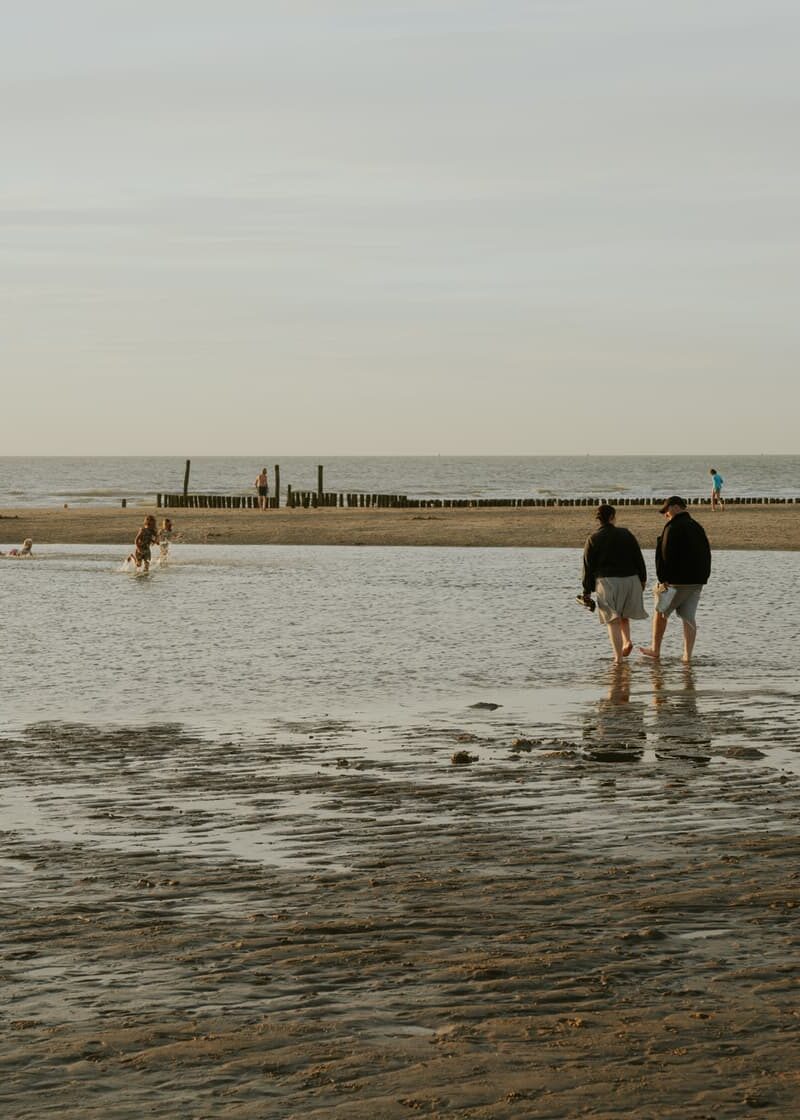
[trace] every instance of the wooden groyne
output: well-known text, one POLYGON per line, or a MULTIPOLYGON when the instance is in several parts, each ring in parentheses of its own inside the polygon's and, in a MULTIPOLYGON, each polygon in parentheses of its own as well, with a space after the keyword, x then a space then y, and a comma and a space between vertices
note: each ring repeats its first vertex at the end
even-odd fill
MULTIPOLYGON (((295 490, 288 485, 284 498, 283 508, 463 509, 468 508, 522 508, 595 507, 602 503, 610 503, 616 507, 637 506, 660 506, 667 497, 616 497, 608 498, 586 497, 562 498, 410 498, 404 495, 376 493, 344 492, 321 492, 314 490, 295 490)), ((190 494, 160 493, 155 496, 158 508, 258 509, 258 497, 250 494, 190 494)), ((800 497, 725 497, 725 505, 777 505, 800 504, 800 497)), ((692 506, 711 506, 708 497, 687 498, 687 503, 692 506)), ((281 507, 281 494, 275 494, 268 499, 269 508, 276 509, 281 507)))
MULTIPOLYGON (((324 464, 317 465, 317 489, 294 489, 291 484, 285 487, 284 508, 434 509, 594 507, 604 502, 617 506, 661 506, 666 497, 639 496, 613 497, 461 498, 414 498, 394 493, 366 493, 357 491, 329 492, 324 489, 324 464)), ((157 493, 156 504, 158 508, 259 509, 259 498, 251 492, 234 494, 188 493, 188 486, 191 461, 186 459, 182 493, 157 493)), ((725 505, 763 505, 800 503, 800 497, 729 497, 725 496, 725 505)), ((274 489, 267 500, 267 508, 276 509, 281 507, 281 476, 280 463, 273 466, 274 489)), ((688 504, 696 506, 711 504, 708 496, 687 499, 688 504)))

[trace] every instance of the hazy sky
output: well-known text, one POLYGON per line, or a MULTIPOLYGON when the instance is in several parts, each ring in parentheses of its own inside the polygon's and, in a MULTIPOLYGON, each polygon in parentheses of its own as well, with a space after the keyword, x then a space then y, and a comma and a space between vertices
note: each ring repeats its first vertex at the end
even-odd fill
POLYGON ((210 454, 790 452, 797 450, 800 256, 797 49, 800 9, 788 0, 232 0, 28 0, 5 8, 0 46, 2 362, 4 433, 0 454, 210 454))

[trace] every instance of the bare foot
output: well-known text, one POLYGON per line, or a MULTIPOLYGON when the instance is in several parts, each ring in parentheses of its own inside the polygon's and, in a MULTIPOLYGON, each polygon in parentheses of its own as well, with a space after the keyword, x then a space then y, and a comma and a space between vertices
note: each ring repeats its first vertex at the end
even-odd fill
POLYGON ((640 654, 652 660, 660 660, 660 653, 651 648, 638 647, 640 654))
POLYGON ((628 657, 634 649, 633 644, 634 643, 630 642, 624 645, 621 652, 623 657, 628 657))
POLYGON ((685 665, 690 665, 691 663, 691 658, 685 655, 684 654, 681 658, 682 663, 685 665))

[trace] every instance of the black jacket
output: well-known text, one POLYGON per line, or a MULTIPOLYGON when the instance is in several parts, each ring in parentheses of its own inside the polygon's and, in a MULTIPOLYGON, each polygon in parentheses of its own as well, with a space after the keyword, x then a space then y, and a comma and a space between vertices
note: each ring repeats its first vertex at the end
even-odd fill
POLYGON ((643 584, 646 580, 646 568, 644 559, 636 537, 629 530, 610 524, 602 526, 586 540, 583 557, 583 589, 586 596, 595 590, 597 578, 605 576, 624 576, 637 575, 643 584))
POLYGON ((656 545, 656 572, 660 582, 672 584, 707 584, 710 575, 711 565, 711 550, 704 528, 687 513, 683 511, 674 516, 667 524, 656 545))

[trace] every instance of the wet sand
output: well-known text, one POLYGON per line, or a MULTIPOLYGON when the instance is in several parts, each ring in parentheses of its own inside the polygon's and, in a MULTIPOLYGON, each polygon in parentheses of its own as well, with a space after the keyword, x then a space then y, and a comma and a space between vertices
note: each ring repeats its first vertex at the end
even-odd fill
POLYGON ((380 727, 369 736, 342 722, 288 724, 256 741, 204 740, 172 725, 110 730, 44 723, 1 741, 0 793, 5 809, 0 967, 4 991, 0 1093, 4 1114, 65 1120, 218 1117, 240 1120, 392 1120, 414 1116, 502 1120, 592 1117, 694 1120, 793 1115, 799 1097, 797 984, 800 778, 752 748, 715 749, 710 739, 641 743, 625 706, 620 719, 601 707, 581 738, 522 738, 492 712, 448 729, 380 727), (451 762, 456 750, 477 759, 467 766, 451 762))
MULTIPOLYGON (((178 540, 185 543, 525 547, 581 547, 595 525, 590 508, 561 507, 557 508, 423 510, 285 509, 263 512, 255 510, 170 510, 178 540)), ((38 544, 66 543, 87 544, 131 544, 145 513, 153 512, 160 521, 166 511, 144 506, 135 508, 11 509, 0 510, 0 539, 17 545, 28 535, 38 544)), ((714 549, 800 550, 800 505, 730 506, 722 513, 712 513, 708 506, 692 508, 692 513, 705 525, 714 549)), ((617 520, 635 532, 644 547, 652 547, 664 523, 655 507, 620 507, 617 520)))

